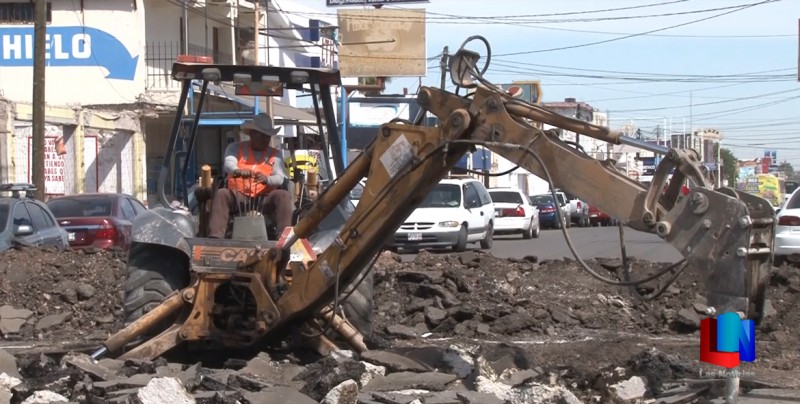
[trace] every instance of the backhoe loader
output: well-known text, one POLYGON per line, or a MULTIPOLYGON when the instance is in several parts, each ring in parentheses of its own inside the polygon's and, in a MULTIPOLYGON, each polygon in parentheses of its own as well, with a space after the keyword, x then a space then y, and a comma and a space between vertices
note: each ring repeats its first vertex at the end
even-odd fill
MULTIPOLYGON (((170 207, 163 190, 183 108, 193 81, 201 82, 204 91, 210 82, 230 82, 253 89, 294 90, 310 93, 317 112, 319 135, 339 150, 331 87, 341 85, 338 70, 225 65, 179 62, 173 65, 172 76, 184 86, 159 186, 164 205, 136 218, 126 288, 127 326, 109 338, 93 357, 111 355, 123 358, 154 359, 177 347, 207 350, 255 347, 267 341, 300 341, 325 354, 337 349, 336 337, 356 351, 365 351, 364 329, 358 330, 341 307, 364 282, 385 243, 442 178, 446 177, 462 156, 481 145, 551 183, 550 190, 562 189, 609 214, 631 229, 657 234, 684 255, 682 263, 638 280, 619 281, 598 275, 578 257, 566 230, 562 229, 566 242, 587 274, 620 287, 635 285, 669 273, 678 274, 688 266, 699 273, 705 284, 710 314, 732 312, 758 322, 763 314, 766 288, 772 263, 775 215, 767 200, 728 188, 714 188, 695 151, 653 145, 589 123, 566 117, 513 97, 483 77, 490 60, 479 68, 480 54, 465 47, 474 38, 482 39, 490 56, 489 44, 481 37, 469 37, 447 63, 450 79, 457 89, 454 93, 433 87, 421 87, 417 99, 424 112, 411 121, 396 119, 381 125, 370 145, 343 170, 344 155, 335 156, 336 178, 310 202, 300 204, 296 222, 279 240, 208 239, 203 234, 211 200, 207 197, 216 187, 207 172, 201 177, 196 191, 202 210, 197 224, 189 214, 170 207), (540 129, 542 123, 615 144, 631 145, 663 155, 651 183, 647 186, 619 172, 612 161, 594 159, 559 137, 557 131, 540 129), (349 203, 348 193, 366 177, 358 206, 349 203), (426 112, 439 118, 434 126, 421 125, 426 112), (695 185, 686 196, 680 197, 682 186, 689 178, 695 185)), ((293 185, 304 187, 304 178, 293 178, 293 185)))

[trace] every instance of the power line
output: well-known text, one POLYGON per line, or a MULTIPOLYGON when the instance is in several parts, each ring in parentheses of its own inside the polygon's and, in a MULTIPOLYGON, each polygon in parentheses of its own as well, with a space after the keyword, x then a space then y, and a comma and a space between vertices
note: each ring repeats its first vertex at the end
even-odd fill
MULTIPOLYGON (((702 103, 692 104, 691 108, 712 105, 716 105, 733 102, 756 99, 761 99, 767 96, 789 93, 800 91, 800 87, 799 89, 794 89, 762 94, 725 100, 702 103)), ((624 112, 637 112, 658 111, 672 109, 678 109, 689 108, 689 105, 681 105, 677 106, 660 107, 637 109, 616 110, 612 109, 608 111, 617 113, 624 112)))
POLYGON ((652 30, 619 37, 606 40, 587 43, 576 45, 537 50, 531 51, 515 52, 495 55, 498 56, 513 56, 527 54, 564 50, 590 46, 607 43, 663 31, 700 22, 706 21, 763 4, 781 1, 779 0, 765 0, 760 2, 742 6, 737 6, 738 8, 718 14, 687 22, 673 25, 652 30))

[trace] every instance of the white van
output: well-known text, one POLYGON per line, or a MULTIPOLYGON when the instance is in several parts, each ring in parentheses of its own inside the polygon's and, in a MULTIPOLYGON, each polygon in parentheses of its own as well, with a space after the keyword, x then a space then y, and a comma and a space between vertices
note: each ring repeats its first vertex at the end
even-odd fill
POLYGON ((415 250, 422 248, 438 248, 451 247, 456 251, 462 251, 466 249, 467 244, 478 242, 483 250, 492 248, 495 213, 494 205, 488 192, 482 183, 472 178, 463 179, 444 179, 428 194, 426 198, 399 228, 387 246, 391 248, 401 248, 415 250))

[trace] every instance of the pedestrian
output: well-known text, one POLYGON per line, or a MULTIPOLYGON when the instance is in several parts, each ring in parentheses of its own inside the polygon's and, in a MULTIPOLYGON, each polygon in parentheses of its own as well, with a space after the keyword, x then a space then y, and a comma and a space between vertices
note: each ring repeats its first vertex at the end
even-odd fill
POLYGON ((259 114, 252 120, 244 123, 241 128, 242 133, 249 136, 249 140, 230 144, 226 149, 223 169, 227 177, 227 188, 220 187, 216 192, 213 199, 209 227, 209 238, 224 238, 226 233, 229 220, 231 214, 245 212, 249 206, 269 217, 275 225, 278 234, 282 233, 285 228, 291 226, 293 207, 291 195, 285 188, 289 180, 286 174, 285 165, 280 149, 271 147, 268 141, 280 131, 280 127, 274 127, 272 118, 265 114, 259 114))

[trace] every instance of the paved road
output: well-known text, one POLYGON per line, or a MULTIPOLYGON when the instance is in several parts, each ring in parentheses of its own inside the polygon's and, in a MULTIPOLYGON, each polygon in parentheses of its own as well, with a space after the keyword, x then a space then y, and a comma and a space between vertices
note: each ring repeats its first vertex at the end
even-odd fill
MULTIPOLYGON (((495 236, 493 247, 490 252, 496 256, 506 258, 521 258, 527 255, 535 255, 542 259, 554 259, 573 258, 561 230, 552 230, 542 230, 539 239, 524 240, 519 236, 495 236)), ((616 258, 620 257, 619 234, 618 227, 598 227, 586 228, 570 227, 568 231, 573 244, 582 258, 587 259, 597 257, 603 257, 616 258)), ((640 232, 629 228, 624 230, 627 255, 651 261, 666 262, 676 262, 682 258, 679 252, 665 241, 652 234, 640 232)), ((408 253, 402 253, 403 260, 412 260, 415 255, 408 253)), ((477 244, 470 244, 469 248, 478 248, 477 244)))

